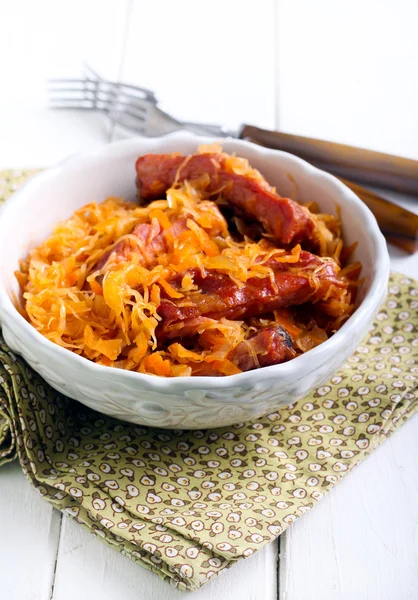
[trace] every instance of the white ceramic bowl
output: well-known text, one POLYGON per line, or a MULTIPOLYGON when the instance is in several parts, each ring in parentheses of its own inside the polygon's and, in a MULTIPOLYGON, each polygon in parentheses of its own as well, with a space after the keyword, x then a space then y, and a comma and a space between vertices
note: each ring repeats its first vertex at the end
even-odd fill
POLYGON ((349 244, 358 241, 354 258, 362 262, 365 282, 358 299, 358 309, 333 337, 318 347, 286 363, 226 377, 163 378, 98 365, 50 342, 34 329, 13 306, 12 297, 18 294, 18 285, 14 275, 19 260, 48 236, 56 223, 69 217, 75 210, 92 201, 101 201, 111 194, 135 200, 135 159, 141 154, 179 151, 186 154, 194 152, 200 143, 212 143, 213 139, 196 137, 183 131, 156 139, 133 139, 116 143, 85 155, 76 156, 34 177, 7 202, 0 215, 0 318, 6 343, 19 354, 55 389, 103 413, 140 424, 169 428, 191 429, 223 426, 256 418, 300 399, 330 378, 364 338, 385 296, 389 271, 389 260, 385 241, 371 212, 353 193, 336 179, 290 154, 267 149, 243 141, 228 139, 223 144, 225 151, 246 157, 282 195, 290 195, 300 201, 316 200, 323 212, 335 212, 337 203, 341 210, 345 241, 349 244))

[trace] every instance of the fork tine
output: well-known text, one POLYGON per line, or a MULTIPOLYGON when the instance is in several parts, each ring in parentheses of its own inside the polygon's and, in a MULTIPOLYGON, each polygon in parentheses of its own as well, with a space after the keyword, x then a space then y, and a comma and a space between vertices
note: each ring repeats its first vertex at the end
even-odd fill
POLYGON ((76 93, 81 94, 95 94, 97 90, 80 87, 64 87, 62 88, 48 89, 48 93, 49 93, 51 97, 53 97, 57 94, 72 94, 76 93))
POLYGON ((89 103, 92 107, 94 106, 99 109, 106 108, 106 110, 117 110, 120 106, 125 110, 130 112, 131 116, 138 119, 143 120, 147 112, 147 106, 121 97, 110 95, 108 96, 103 93, 95 94, 91 92, 87 94, 80 94, 80 90, 70 90, 73 92, 77 92, 69 96, 50 96, 50 104, 58 105, 63 104, 67 105, 68 103, 77 104, 89 103))
POLYGON ((102 77, 88 64, 85 61, 83 64, 84 69, 92 78, 101 82, 109 84, 114 85, 119 88, 124 88, 129 89, 133 91, 138 91, 146 93, 148 99, 153 101, 157 104, 157 99, 154 92, 146 88, 129 84, 122 82, 113 82, 106 80, 102 77))
POLYGON ((93 98, 73 97, 74 98, 64 97, 52 98, 49 104, 50 108, 57 109, 75 108, 97 110, 103 111, 110 115, 118 113, 127 115, 132 119, 140 123, 144 123, 146 116, 146 110, 139 106, 137 107, 130 102, 126 102, 121 99, 114 101, 110 98, 101 98, 97 97, 93 98))
POLYGON ((150 105, 149 101, 143 99, 125 92, 112 89, 101 90, 85 89, 78 87, 67 87, 65 88, 56 88, 52 90, 50 94, 50 100, 58 102, 70 100, 84 100, 95 101, 98 103, 103 102, 108 104, 123 105, 133 110, 134 112, 139 111, 138 118, 142 113, 146 113, 150 105))
MULTIPOLYGON (((125 110, 107 109, 104 108, 99 111, 104 113, 112 119, 117 124, 139 134, 144 135, 145 127, 140 124, 146 125, 144 119, 138 119, 138 117, 125 110), (130 117, 128 124, 127 117, 130 117)), ((71 101, 60 104, 51 104, 49 108, 56 110, 71 110, 75 109, 85 111, 92 111, 98 109, 92 103, 85 105, 79 102, 69 102, 71 101)))
POLYGON ((49 107, 50 108, 54 110, 70 110, 74 109, 81 110, 95 110, 95 107, 92 105, 84 105, 80 103, 75 103, 67 102, 69 103, 55 104, 50 104, 49 107))
POLYGON ((99 83, 95 80, 85 79, 78 78, 80 79, 73 78, 75 79, 48 79, 47 82, 48 87, 58 86, 59 87, 63 85, 79 85, 81 86, 91 84, 95 86, 99 83))
MULTIPOLYGON (((106 85, 100 87, 95 85, 87 87, 88 86, 80 85, 77 81, 77 83, 65 87, 57 86, 48 87, 48 92, 53 99, 56 98, 56 94, 67 94, 71 96, 71 98, 78 94, 84 97, 90 98, 94 97, 100 100, 104 100, 125 103, 141 111, 145 112, 148 108, 150 101, 147 99, 124 90, 111 86, 106 85)), ((65 100, 65 95, 61 97, 65 100)))
POLYGON ((63 85, 73 85, 97 87, 108 87, 122 91, 127 94, 131 93, 132 97, 142 98, 154 103, 158 102, 153 92, 145 88, 123 83, 118 83, 101 79, 97 79, 95 80, 86 78, 84 79, 68 79, 55 78, 47 80, 48 88, 52 90, 59 88, 63 85))

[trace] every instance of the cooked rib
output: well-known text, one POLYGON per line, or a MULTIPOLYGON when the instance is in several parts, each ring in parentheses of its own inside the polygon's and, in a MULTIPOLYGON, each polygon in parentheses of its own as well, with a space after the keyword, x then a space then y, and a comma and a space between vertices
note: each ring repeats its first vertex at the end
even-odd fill
POLYGON ((280 308, 311 302, 340 298, 346 291, 346 283, 337 279, 338 268, 333 260, 320 258, 306 251, 301 251, 299 261, 295 263, 276 262, 272 260, 267 264, 272 268, 273 277, 252 277, 240 286, 227 275, 213 271, 206 271, 203 275, 197 268, 191 272, 194 282, 199 288, 199 292, 191 292, 178 299, 174 299, 164 296, 158 309, 164 327, 177 322, 204 316, 215 319, 225 318, 230 319, 240 319, 264 314, 280 308))
POLYGON ((233 171, 228 161, 229 157, 221 153, 195 154, 186 158, 177 154, 165 155, 149 154, 138 158, 136 164, 138 190, 141 199, 148 201, 163 197, 166 191, 176 182, 180 183, 186 180, 191 182, 199 180, 209 195, 221 195, 238 213, 259 221, 278 243, 286 245, 300 243, 311 239, 315 229, 315 220, 309 211, 291 199, 282 197, 261 177, 251 174, 241 174, 233 171))
POLYGON ((262 328, 247 340, 241 342, 229 353, 227 358, 243 371, 246 371, 261 367, 269 366, 287 361, 295 357, 296 353, 293 347, 292 341, 289 335, 284 328, 279 325, 273 325, 262 328))
MULTIPOLYGON (((158 221, 154 220, 151 224, 147 223, 138 224, 133 230, 131 235, 136 239, 124 239, 118 242, 112 249, 105 253, 94 267, 95 271, 101 270, 107 263, 110 257, 116 260, 128 260, 133 251, 142 255, 141 263, 145 265, 149 265, 153 264, 160 253, 167 251, 167 246, 165 233, 158 221)), ((175 227, 180 227, 177 223, 175 227)))

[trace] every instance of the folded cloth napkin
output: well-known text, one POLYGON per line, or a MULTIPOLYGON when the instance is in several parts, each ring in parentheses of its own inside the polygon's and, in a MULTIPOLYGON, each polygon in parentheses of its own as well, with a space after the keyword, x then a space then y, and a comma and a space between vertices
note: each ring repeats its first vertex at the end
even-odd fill
MULTIPOLYGON (((23 360, 12 353, 0 336, 0 465, 17 457, 30 482, 53 506, 72 517, 117 550, 182 589, 195 590, 242 558, 246 558, 277 537, 295 520, 310 509, 334 485, 417 410, 418 348, 418 282, 398 274, 391 276, 388 297, 365 341, 329 383, 315 390, 306 398, 255 421, 215 430, 193 431, 150 429, 106 417, 60 394, 46 384, 23 360)), ((0 185, 9 187, 16 180, 10 172, 0 177, 0 185)))

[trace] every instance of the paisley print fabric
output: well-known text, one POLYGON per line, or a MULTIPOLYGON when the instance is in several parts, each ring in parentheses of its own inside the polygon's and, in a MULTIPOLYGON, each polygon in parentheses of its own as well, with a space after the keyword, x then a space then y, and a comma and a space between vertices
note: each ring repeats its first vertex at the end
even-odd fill
MULTIPOLYGON (((103 416, 53 390, 0 340, 0 465, 17 457, 30 482, 53 506, 72 517, 117 550, 181 589, 195 590, 242 558, 248 557, 281 534, 294 521, 314 506, 334 485, 417 410, 418 346, 418 283, 402 275, 392 274, 388 297, 365 341, 329 383, 313 391, 308 398, 255 421, 215 430, 190 431, 148 429, 103 416)), ((0 175, 0 190, 4 197, 26 175, 4 172, 0 175)))

